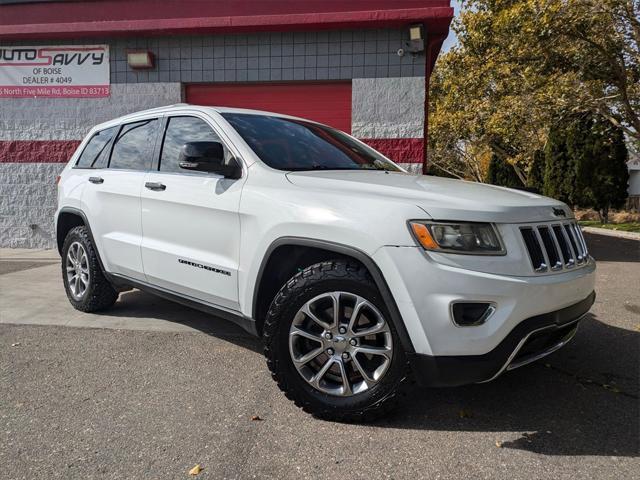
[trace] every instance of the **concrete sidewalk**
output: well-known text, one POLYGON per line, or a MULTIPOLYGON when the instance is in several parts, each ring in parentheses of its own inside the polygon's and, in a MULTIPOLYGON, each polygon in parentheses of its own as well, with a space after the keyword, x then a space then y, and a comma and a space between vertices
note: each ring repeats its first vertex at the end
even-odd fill
POLYGON ((99 314, 88 314, 74 310, 66 298, 61 275, 60 258, 56 250, 0 249, 0 323, 28 324, 172 332, 199 331, 226 336, 249 336, 243 330, 231 323, 212 316, 137 290, 122 293, 117 304, 106 312, 99 314))
POLYGON ((584 233, 601 235, 640 241, 640 233, 634 232, 630 232, 619 230, 612 230, 603 228, 591 227, 581 227, 584 233))
POLYGON ((24 260, 38 260, 51 261, 53 260, 58 261, 60 257, 56 249, 37 249, 15 248, 0 248, 0 261, 6 261, 11 260, 15 261, 24 260))

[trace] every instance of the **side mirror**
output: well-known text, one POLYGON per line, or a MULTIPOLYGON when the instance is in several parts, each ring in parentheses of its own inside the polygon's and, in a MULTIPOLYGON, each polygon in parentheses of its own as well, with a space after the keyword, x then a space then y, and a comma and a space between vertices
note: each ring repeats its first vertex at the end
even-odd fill
POLYGON ((226 178, 231 178, 236 179, 241 177, 241 168, 235 159, 230 159, 228 163, 225 163, 223 145, 219 142, 214 142, 200 141, 198 142, 191 142, 184 144, 180 152, 178 161, 180 168, 187 170, 215 173, 222 175, 226 178))

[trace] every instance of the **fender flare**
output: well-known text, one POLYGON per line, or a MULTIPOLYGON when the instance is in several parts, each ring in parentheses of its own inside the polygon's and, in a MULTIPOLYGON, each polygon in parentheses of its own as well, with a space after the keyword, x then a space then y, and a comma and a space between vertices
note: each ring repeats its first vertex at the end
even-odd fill
MULTIPOLYGON (((81 210, 76 207, 62 207, 57 215, 55 229, 56 227, 56 240, 57 242, 58 226, 59 222, 60 214, 67 213, 79 216, 83 221, 84 224, 87 229, 89 237, 97 254, 100 267, 103 273, 107 273, 102 262, 101 256, 96 244, 89 221, 85 213, 81 210)), ((60 248, 59 249, 59 254, 62 255, 60 248)))
POLYGON ((259 288, 267 264, 273 252, 280 246, 289 245, 304 246, 326 250, 354 258, 362 263, 369 271, 388 309, 404 350, 408 353, 414 353, 415 350, 394 298, 380 269, 373 259, 366 253, 354 247, 330 241, 300 237, 287 236, 276 239, 268 247, 262 260, 255 282, 252 304, 252 318, 256 318, 257 313, 259 288))

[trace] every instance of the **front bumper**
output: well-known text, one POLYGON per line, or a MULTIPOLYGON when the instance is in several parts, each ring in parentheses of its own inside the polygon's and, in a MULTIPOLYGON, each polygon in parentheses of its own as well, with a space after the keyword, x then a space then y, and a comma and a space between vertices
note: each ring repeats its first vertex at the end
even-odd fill
MULTIPOLYGON (((413 352, 435 356, 467 356, 484 355, 495 349, 517 325, 529 318, 563 309, 584 300, 595 289, 595 262, 591 259, 585 265, 563 272, 546 275, 514 276, 476 271, 465 268, 466 256, 458 255, 459 266, 444 265, 434 260, 417 247, 384 247, 375 252, 374 259, 381 269, 397 305, 400 315, 409 335, 413 352), (492 304, 495 308, 493 314, 481 325, 470 327, 459 327, 452 321, 452 305, 458 302, 484 302, 492 304)), ((503 257, 495 258, 494 268, 498 270, 503 257)))
POLYGON ((580 320, 589 310, 595 300, 595 292, 591 292, 589 296, 577 303, 559 310, 529 318, 521 322, 490 352, 480 355, 433 356, 425 354, 409 353, 408 357, 415 376, 419 383, 425 386, 440 387, 456 386, 493 380, 503 372, 528 364, 553 352, 565 345, 575 334, 580 320))

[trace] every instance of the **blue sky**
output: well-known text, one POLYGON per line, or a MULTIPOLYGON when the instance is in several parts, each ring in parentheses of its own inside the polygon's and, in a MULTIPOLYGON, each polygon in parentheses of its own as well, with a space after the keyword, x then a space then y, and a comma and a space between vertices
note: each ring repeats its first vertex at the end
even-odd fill
MULTIPOLYGON (((447 52, 451 47, 455 45, 457 41, 454 32, 450 30, 450 32, 442 47, 442 53, 447 52)), ((460 0, 451 0, 451 5, 454 9, 456 17, 459 13, 460 7, 460 0)))

